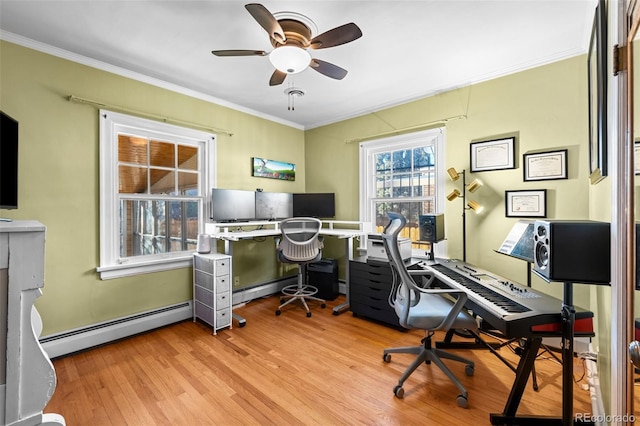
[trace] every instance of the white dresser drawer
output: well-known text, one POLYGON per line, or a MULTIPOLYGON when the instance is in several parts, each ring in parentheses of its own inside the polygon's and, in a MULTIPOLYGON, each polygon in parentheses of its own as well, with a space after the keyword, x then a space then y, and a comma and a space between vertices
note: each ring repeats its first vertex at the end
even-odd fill
POLYGON ((229 326, 231 323, 232 318, 231 311, 227 309, 225 310, 217 311, 216 314, 216 329, 229 326))
POLYGON ((221 276, 216 278, 216 293, 221 293, 230 291, 231 285, 231 283, 230 276, 226 275, 227 276, 221 276))
POLYGON ((231 294, 230 292, 226 292, 224 293, 220 293, 216 295, 216 303, 215 305, 217 310, 226 309, 228 309, 231 303, 231 294))
POLYGON ((230 259, 218 259, 214 262, 216 263, 215 272, 216 276, 227 275, 230 273, 230 259))

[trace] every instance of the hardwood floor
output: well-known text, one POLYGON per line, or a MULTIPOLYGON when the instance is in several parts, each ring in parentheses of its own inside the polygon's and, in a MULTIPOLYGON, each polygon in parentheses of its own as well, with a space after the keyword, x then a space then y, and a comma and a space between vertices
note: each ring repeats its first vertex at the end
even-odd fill
MULTIPOLYGON (((424 334, 415 330, 404 332, 354 316, 349 312, 334 317, 331 308, 344 301, 343 296, 328 304, 326 309, 315 306, 309 319, 299 306, 284 310, 281 316, 274 316, 279 297, 275 296, 251 302, 236 311, 247 319, 246 327, 221 330, 215 337, 206 324, 186 321, 97 348, 54 360, 58 383, 54 394, 45 411, 63 414, 68 426, 89 425, 387 425, 414 424, 451 425, 462 423, 476 425, 489 424, 489 414, 502 412, 515 374, 487 350, 456 350, 475 362, 475 376, 465 376, 463 365, 448 363, 469 391, 469 408, 459 408, 456 403, 457 389, 435 365, 423 365, 406 381, 404 399, 397 398, 392 394, 398 378, 412 359, 412 355, 394 354, 390 363, 382 362, 382 350, 386 347, 417 345, 424 334)), ((561 366, 545 353, 535 362, 540 390, 536 393, 528 383, 518 414, 561 415, 561 366)), ((591 413, 590 394, 583 387, 587 382, 582 361, 575 359, 574 413, 591 413)), ((509 347, 502 347, 499 352, 516 363, 518 358, 509 347)))

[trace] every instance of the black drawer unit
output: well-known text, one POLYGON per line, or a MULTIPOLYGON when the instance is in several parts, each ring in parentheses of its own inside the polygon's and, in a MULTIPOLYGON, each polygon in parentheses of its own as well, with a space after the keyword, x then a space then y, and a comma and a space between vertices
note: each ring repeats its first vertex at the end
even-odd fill
POLYGON ((367 262, 355 260, 349 262, 349 299, 350 309, 354 315, 372 319, 400 328, 397 315, 388 300, 392 285, 392 274, 391 269, 388 263, 372 261, 367 262))

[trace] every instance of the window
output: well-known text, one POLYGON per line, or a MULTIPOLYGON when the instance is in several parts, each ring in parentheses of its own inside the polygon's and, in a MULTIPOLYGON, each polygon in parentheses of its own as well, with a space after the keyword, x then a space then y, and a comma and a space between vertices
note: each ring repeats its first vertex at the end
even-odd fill
POLYGON ((444 209, 444 151, 445 129, 440 128, 377 140, 360 144, 360 220, 372 223, 373 231, 380 233, 388 222, 387 211, 402 213, 408 221, 402 236, 409 238, 414 242, 413 248, 425 250, 429 248, 428 243, 420 243, 418 215, 442 213, 444 209))
POLYGON ((205 198, 213 186, 215 145, 215 135, 208 133, 102 110, 100 114, 101 125, 100 146, 101 221, 100 229, 101 263, 98 269, 103 279, 189 266, 192 253, 196 246, 198 233, 202 232, 208 208, 205 198))

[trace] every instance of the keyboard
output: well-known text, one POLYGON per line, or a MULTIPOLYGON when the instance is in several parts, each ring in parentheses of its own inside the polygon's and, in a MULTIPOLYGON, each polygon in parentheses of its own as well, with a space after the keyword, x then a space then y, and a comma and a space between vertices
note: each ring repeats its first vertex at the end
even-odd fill
MULTIPOLYGON (((536 333, 554 333, 560 329, 562 301, 554 297, 502 277, 460 260, 438 259, 433 263, 421 263, 420 268, 432 271, 436 279, 435 286, 464 290, 468 296, 466 307, 508 338, 527 337, 536 333)), ((592 333, 592 321, 593 313, 577 308, 575 328, 576 333, 592 333)))

